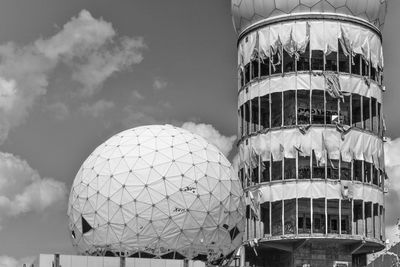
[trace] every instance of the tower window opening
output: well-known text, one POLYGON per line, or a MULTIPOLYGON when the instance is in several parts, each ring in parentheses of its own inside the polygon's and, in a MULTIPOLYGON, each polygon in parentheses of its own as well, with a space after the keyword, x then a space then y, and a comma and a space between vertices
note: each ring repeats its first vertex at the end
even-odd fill
POLYGON ((282 46, 278 47, 278 51, 272 56, 271 67, 271 74, 281 74, 282 72, 282 46))
POLYGON ((257 58, 251 61, 251 80, 257 79, 259 76, 259 65, 258 58, 257 58))
POLYGON ((282 125, 282 92, 271 93, 271 126, 274 127, 281 127, 282 125))
POLYGON ((372 169, 373 170, 372 177, 372 183, 377 186, 379 185, 379 171, 373 164, 372 169))
POLYGON ((265 57, 260 59, 260 76, 262 77, 269 76, 270 74, 270 59, 269 57, 265 57))
POLYGON ((372 126, 371 128, 374 133, 377 134, 379 133, 378 128, 379 120, 379 116, 377 110, 377 100, 375 98, 371 98, 371 107, 372 121, 371 119, 372 126))
POLYGON ((372 202, 365 202, 364 205, 365 205, 364 209, 365 215, 365 236, 369 237, 373 237, 373 226, 372 209, 372 202))
POLYGON ((262 176, 261 178, 261 182, 270 182, 270 161, 265 161, 263 162, 262 163, 262 167, 261 172, 262 176))
POLYGON ((378 82, 377 70, 376 68, 372 66, 372 62, 370 62, 371 66, 370 71, 371 69, 371 79, 376 82, 378 82))
POLYGON ((271 175, 272 173, 271 180, 273 181, 282 180, 282 161, 272 161, 271 168, 271 175))
POLYGON ((339 201, 341 200, 334 199, 330 199, 328 201, 327 199, 327 204, 328 224, 328 233, 333 234, 338 234, 339 232, 339 201))
POLYGON ((363 115, 363 126, 365 130, 371 130, 371 123, 370 106, 370 98, 363 96, 362 99, 363 107, 362 111, 363 115))
POLYGON ((298 118, 297 119, 297 123, 300 125, 306 125, 311 123, 310 120, 310 91, 308 90, 298 90, 297 93, 297 114, 298 118))
POLYGON ((312 50, 311 59, 311 69, 314 70, 318 70, 323 71, 324 69, 324 52, 321 50, 312 50))
POLYGON ((296 159, 294 158, 284 158, 284 179, 287 180, 292 179, 296 179, 296 159))
POLYGON ((351 110, 350 106, 351 98, 350 96, 344 96, 343 101, 339 101, 340 107, 340 113, 339 120, 341 124, 350 125, 350 116, 351 110))
POLYGON ((352 97, 352 126, 360 128, 362 128, 362 122, 361 103, 361 96, 357 94, 353 94, 352 97))
POLYGON ((296 232, 296 201, 295 199, 291 199, 289 200, 284 200, 284 234, 295 234, 296 232))
POLYGON ((304 156, 299 153, 298 156, 298 178, 301 179, 309 179, 311 178, 310 163, 310 156, 304 156))
POLYGON ((351 223, 350 225, 352 213, 351 202, 350 200, 341 200, 341 234, 351 234, 351 223))
POLYGON ((257 132, 258 128, 259 120, 259 109, 258 98, 253 98, 251 101, 251 131, 252 133, 257 132))
POLYGON ((361 60, 362 77, 363 76, 365 76, 369 78, 369 61, 365 60, 365 59, 362 55, 361 60))
POLYGON ((296 105, 296 91, 294 90, 284 91, 284 125, 288 125, 288 126, 292 125, 296 125, 296 109, 295 111, 296 105))
POLYGON ((325 124, 325 112, 324 105, 325 101, 324 96, 324 91, 320 90, 312 90, 312 98, 311 102, 312 106, 311 112, 312 118, 312 124, 325 124))
POLYGON ((364 182, 370 184, 372 181, 372 164, 368 162, 364 161, 364 182))
POLYGON ((319 199, 313 199, 313 233, 316 233, 325 234, 325 201, 324 197, 319 199))
POLYGON ((381 238, 380 237, 380 227, 379 210, 379 205, 376 203, 374 203, 373 206, 373 237, 377 239, 381 238))
POLYGON ((329 93, 325 92, 326 98, 326 124, 335 124, 342 120, 344 120, 339 118, 338 107, 338 99, 332 97, 329 93))
POLYGON ((276 202, 272 202, 272 207, 271 205, 272 211, 272 217, 271 215, 272 223, 272 234, 273 236, 282 235, 282 201, 274 201, 276 202))
POLYGON ((338 70, 338 63, 337 65, 338 57, 338 53, 336 52, 330 52, 330 53, 326 55, 326 60, 325 69, 326 71, 330 71, 337 72, 338 70))
POLYGON ((361 200, 354 200, 354 219, 353 219, 355 234, 358 235, 364 235, 363 218, 363 201, 361 200))
POLYGON ((311 204, 310 199, 304 198, 299 198, 298 201, 298 233, 301 234, 310 234, 311 232, 311 204))
POLYGON ((323 161, 323 159, 324 155, 319 155, 319 157, 318 159, 315 150, 313 150, 312 157, 312 178, 315 179, 325 179, 325 164, 323 161))
POLYGON ((248 135, 250 132, 250 103, 248 100, 244 105, 244 129, 245 135, 248 135))
POLYGON ((362 161, 360 160, 355 160, 357 159, 353 160, 353 180, 357 181, 362 182, 362 161))
POLYGON ((309 42, 307 46, 307 47, 304 53, 300 53, 299 58, 299 59, 297 62, 297 71, 310 71, 310 47, 309 42))
POLYGON ((283 50, 283 59, 284 73, 290 72, 294 72, 295 70, 295 58, 294 56, 290 56, 288 52, 285 50, 283 50))
POLYGON ((260 97, 260 120, 261 126, 260 124, 261 129, 271 128, 270 127, 270 111, 269 113, 270 108, 269 95, 265 95, 265 96, 260 97))
POLYGON ((240 135, 243 136, 245 135, 244 128, 244 106, 242 106, 244 105, 240 106, 239 112, 240 128, 240 135))
POLYGON ((270 229, 270 202, 265 202, 260 205, 261 221, 262 225, 263 223, 264 233, 265 234, 271 234, 270 229))
POLYGON ((257 165, 256 167, 252 168, 252 175, 251 179, 252 181, 252 185, 257 185, 259 182, 259 178, 258 180, 259 174, 259 169, 257 165))
POLYGON ((245 85, 250 82, 251 79, 250 74, 250 63, 248 64, 246 64, 244 68, 244 72, 245 82, 244 80, 245 84, 244 82, 245 85))
POLYGON ((328 159, 327 166, 327 178, 330 179, 338 180, 339 178, 339 160, 328 159))
POLYGON ((361 57, 363 57, 359 54, 356 54, 353 58, 352 60, 351 73, 356 75, 360 75, 361 73, 361 57))
POLYGON ((351 164, 350 162, 346 162, 342 160, 341 159, 340 166, 340 179, 343 180, 351 180, 351 164))
POLYGON ((350 71, 350 64, 349 55, 347 55, 345 54, 341 44, 340 42, 338 47, 339 55, 338 54, 339 61, 339 70, 340 72, 349 73, 350 71))

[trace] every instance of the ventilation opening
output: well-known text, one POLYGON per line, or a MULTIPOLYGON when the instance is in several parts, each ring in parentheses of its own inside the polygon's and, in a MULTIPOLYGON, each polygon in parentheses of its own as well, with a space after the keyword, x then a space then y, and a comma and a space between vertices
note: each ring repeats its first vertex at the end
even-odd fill
POLYGON ((237 237, 240 232, 238 228, 236 226, 229 231, 229 232, 231 239, 232 240, 233 240, 237 237))
POLYGON ((84 234, 92 230, 93 229, 91 225, 87 222, 85 218, 82 215, 82 233, 84 234))

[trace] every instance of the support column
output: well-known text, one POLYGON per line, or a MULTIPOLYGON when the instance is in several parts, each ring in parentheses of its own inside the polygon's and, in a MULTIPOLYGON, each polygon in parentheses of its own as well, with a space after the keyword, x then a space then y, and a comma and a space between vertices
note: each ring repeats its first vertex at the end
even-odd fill
POLYGON ((245 248, 246 247, 242 246, 240 248, 240 262, 239 266, 242 267, 246 266, 245 265, 245 248))

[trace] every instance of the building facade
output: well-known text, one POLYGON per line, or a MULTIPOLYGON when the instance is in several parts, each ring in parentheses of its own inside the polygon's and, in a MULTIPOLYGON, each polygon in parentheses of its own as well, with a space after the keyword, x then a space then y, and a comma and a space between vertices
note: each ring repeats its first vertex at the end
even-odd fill
POLYGON ((238 35, 238 96, 239 140, 238 144, 240 157, 239 174, 247 195, 247 223, 242 262, 254 266, 366 266, 366 254, 382 250, 385 242, 384 224, 385 213, 384 192, 385 180, 383 138, 385 127, 382 113, 383 75, 382 28, 386 12, 386 0, 232 0, 233 21, 238 35))

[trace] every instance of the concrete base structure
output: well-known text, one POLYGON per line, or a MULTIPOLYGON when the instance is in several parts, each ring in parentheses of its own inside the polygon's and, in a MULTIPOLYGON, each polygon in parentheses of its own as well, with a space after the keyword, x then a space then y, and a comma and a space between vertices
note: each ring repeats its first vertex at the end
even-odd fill
POLYGON ((157 259, 135 258, 113 257, 91 256, 65 255, 55 254, 40 254, 34 263, 30 266, 26 265, 22 267, 206 267, 205 263, 198 261, 177 260, 157 259))

